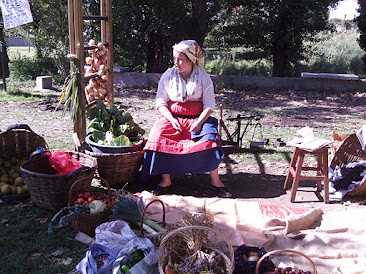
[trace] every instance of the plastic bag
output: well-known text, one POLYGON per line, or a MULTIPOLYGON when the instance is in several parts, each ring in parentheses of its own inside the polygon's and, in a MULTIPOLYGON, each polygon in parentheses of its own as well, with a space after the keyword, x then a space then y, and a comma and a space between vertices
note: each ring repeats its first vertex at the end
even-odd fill
POLYGON ((125 247, 121 250, 117 256, 117 259, 113 263, 113 274, 121 274, 123 273, 120 269, 121 266, 125 264, 129 264, 133 267, 126 273, 131 274, 142 274, 140 273, 149 274, 159 274, 158 267, 158 263, 159 249, 155 247, 153 243, 147 238, 142 238, 136 237, 126 244, 125 247), (144 254, 144 258, 137 263, 132 266, 133 260, 131 254, 138 250, 142 250, 144 254))
POLYGON ((62 150, 59 150, 55 152, 48 158, 50 164, 55 171, 57 175, 67 175, 78 169, 82 167, 79 161, 68 153, 62 150))
POLYGON ((86 254, 86 255, 79 263, 76 267, 76 269, 80 272, 84 274, 93 274, 97 273, 100 274, 104 273, 108 274, 112 273, 113 263, 116 259, 118 254, 117 252, 106 247, 102 245, 93 243, 90 247, 86 254), (96 260, 99 256, 104 254, 107 254, 108 256, 103 265, 98 268, 98 265, 96 260))
POLYGON ((127 223, 121 220, 117 220, 115 221, 107 222, 100 225, 95 229, 95 243, 103 245, 117 252, 117 253, 123 249, 127 243, 133 239, 138 237, 131 229, 127 223))

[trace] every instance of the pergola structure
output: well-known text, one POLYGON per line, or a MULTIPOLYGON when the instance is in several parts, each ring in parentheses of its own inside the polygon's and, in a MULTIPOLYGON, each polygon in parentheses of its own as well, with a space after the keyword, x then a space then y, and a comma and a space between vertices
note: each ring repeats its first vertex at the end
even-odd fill
MULTIPOLYGON (((113 83, 113 48, 112 25, 112 0, 100 0, 100 15, 83 15, 83 5, 82 0, 68 0, 69 39, 70 49, 70 54, 74 54, 78 60, 81 76, 82 90, 84 91, 87 83, 92 79, 97 79, 101 75, 96 72, 96 73, 85 75, 84 65, 85 65, 86 52, 91 51, 98 48, 98 45, 84 45, 84 30, 83 32, 84 21, 91 21, 100 22, 101 36, 101 43, 107 48, 106 57, 104 60, 104 64, 107 69, 106 77, 107 78, 109 99, 112 104, 114 100, 113 83)), ((85 96, 81 96, 82 115, 78 116, 74 124, 74 133, 77 133, 80 142, 84 141, 86 136, 86 107, 87 103, 93 103, 89 101, 86 93, 85 96)))

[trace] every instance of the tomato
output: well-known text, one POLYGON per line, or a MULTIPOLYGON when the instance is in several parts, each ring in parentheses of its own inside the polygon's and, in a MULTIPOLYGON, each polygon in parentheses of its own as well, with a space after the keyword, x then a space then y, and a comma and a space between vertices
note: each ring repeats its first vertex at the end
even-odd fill
POLYGON ((84 194, 84 198, 87 199, 90 197, 91 197, 91 193, 89 192, 85 192, 84 194))
POLYGON ((80 204, 80 205, 84 203, 86 201, 82 198, 78 198, 76 201, 76 204, 80 204))
POLYGON ((96 195, 94 194, 93 193, 91 197, 94 199, 96 199, 96 195))
POLYGON ((90 203, 95 200, 94 199, 93 197, 92 197, 90 197, 86 200, 90 203))
POLYGON ((82 193, 81 193, 77 196, 80 198, 84 198, 84 194, 82 193))

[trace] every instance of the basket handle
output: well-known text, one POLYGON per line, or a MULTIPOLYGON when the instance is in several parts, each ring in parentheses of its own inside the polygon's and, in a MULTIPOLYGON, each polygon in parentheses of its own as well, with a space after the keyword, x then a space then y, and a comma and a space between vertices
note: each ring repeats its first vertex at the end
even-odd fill
MULTIPOLYGON (((81 182, 86 180, 90 180, 89 187, 91 184, 91 178, 89 177, 82 177, 74 182, 71 186, 69 191, 68 202, 69 206, 72 206, 71 201, 72 201, 73 193, 73 192, 77 185, 81 182)), ((102 181, 105 186, 107 186, 108 196, 109 204, 111 203, 112 195, 111 188, 110 190, 110 185, 107 180, 99 176, 94 176, 92 179, 98 179, 102 181)))
POLYGON ((255 274, 259 274, 259 271, 260 265, 265 258, 275 254, 284 253, 294 253, 302 256, 307 259, 312 266, 313 268, 314 274, 317 274, 316 266, 309 256, 301 252, 296 250, 284 249, 282 250, 274 250, 263 255, 258 261, 256 265, 255 274))
POLYGON ((30 125, 24 124, 15 124, 8 126, 8 127, 4 132, 4 133, 8 131, 21 129, 31 131, 29 132, 33 132, 33 130, 28 126, 30 125))
MULTIPOLYGON (((176 229, 168 233, 161 241, 159 248, 159 253, 158 262, 162 263, 163 259, 163 255, 165 244, 169 238, 170 238, 176 234, 187 230, 191 230, 195 229, 200 230, 208 230, 215 233, 221 237, 222 237, 229 249, 230 260, 231 264, 231 272, 228 273, 232 273, 234 266, 234 251, 232 246, 228 239, 221 233, 215 229, 211 228, 212 227, 200 226, 185 226, 176 229)), ((162 271, 159 266, 159 272, 161 273, 165 273, 160 271, 162 271)))
POLYGON ((164 203, 160 200, 159 199, 155 199, 151 201, 145 206, 145 207, 141 216, 140 225, 140 236, 143 236, 144 232, 143 231, 143 222, 147 209, 152 203, 156 202, 160 202, 160 203, 162 206, 163 211, 163 215, 162 222, 164 228, 165 226, 165 215, 166 217, 165 211, 165 207, 164 203))

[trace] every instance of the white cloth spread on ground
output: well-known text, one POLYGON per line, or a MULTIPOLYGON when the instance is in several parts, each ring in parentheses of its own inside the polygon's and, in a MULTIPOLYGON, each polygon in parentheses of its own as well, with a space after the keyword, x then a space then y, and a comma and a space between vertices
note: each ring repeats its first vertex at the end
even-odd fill
MULTIPOLYGON (((349 264, 356 265, 358 269, 366 267, 366 231, 364 223, 366 216, 366 208, 359 208, 345 207, 345 210, 329 211, 323 212, 316 209, 297 216, 290 216, 283 220, 272 221, 273 226, 277 226, 277 230, 269 231, 271 220, 267 217, 263 217, 258 203, 233 199, 185 197, 177 195, 164 195, 156 197, 145 191, 141 193, 145 204, 154 199, 161 199, 166 206, 166 223, 173 223, 187 212, 201 212, 204 205, 206 208, 206 212, 214 217, 215 228, 225 236, 234 247, 243 244, 260 247, 264 245, 267 251, 286 249, 293 249, 304 253, 312 259, 316 266, 318 273, 331 273, 334 269, 334 273, 358 273, 356 272, 340 272, 349 264), (312 220, 317 220, 312 224, 312 220)), ((308 261, 301 257, 293 257, 286 253, 286 256, 275 255, 272 259, 277 266, 280 262, 304 270, 313 270, 308 261)), ((160 203, 154 203, 147 209, 147 217, 160 222, 162 218, 162 211, 160 203)))

